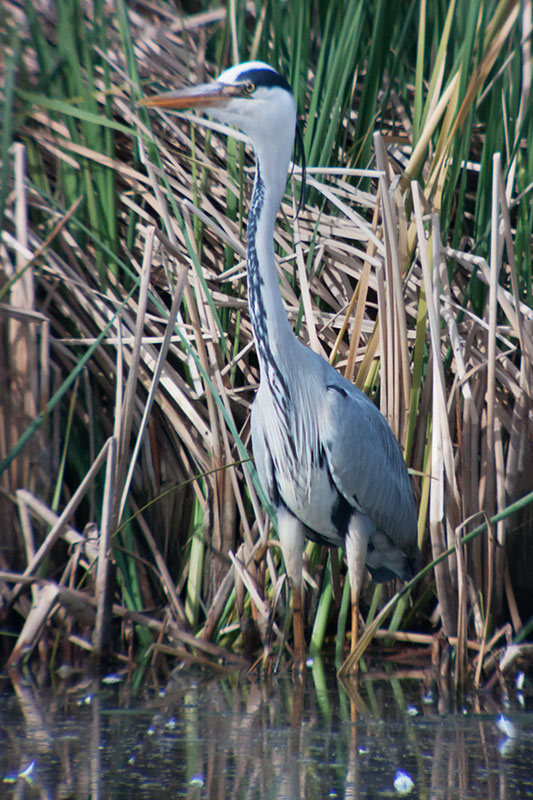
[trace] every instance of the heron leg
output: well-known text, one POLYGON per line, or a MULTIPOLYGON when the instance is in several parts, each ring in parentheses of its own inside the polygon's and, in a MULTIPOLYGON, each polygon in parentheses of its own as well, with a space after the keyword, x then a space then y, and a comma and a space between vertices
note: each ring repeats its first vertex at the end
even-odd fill
POLYGON ((305 640, 304 633, 303 610, 304 601, 303 592, 303 584, 298 587, 293 586, 292 593, 293 615, 294 656, 295 666, 300 669, 305 662, 305 640))
POLYGON ((354 651, 358 643, 359 637, 359 595, 355 596, 352 590, 351 601, 351 639, 350 652, 354 651))
MULTIPOLYGON (((368 524, 362 515, 354 515, 350 521, 346 543, 346 554, 351 593, 351 604, 352 608, 351 621, 352 628, 351 635, 351 653, 356 648, 359 636, 359 598, 364 574, 369 534, 368 524)), ((356 664, 354 670, 357 671, 358 665, 356 664)))
POLYGON ((282 507, 278 511, 278 533, 281 545, 290 587, 292 592, 294 641, 294 658, 296 666, 301 667, 305 661, 305 647, 303 609, 304 596, 303 591, 303 553, 305 537, 303 524, 287 509, 282 507))

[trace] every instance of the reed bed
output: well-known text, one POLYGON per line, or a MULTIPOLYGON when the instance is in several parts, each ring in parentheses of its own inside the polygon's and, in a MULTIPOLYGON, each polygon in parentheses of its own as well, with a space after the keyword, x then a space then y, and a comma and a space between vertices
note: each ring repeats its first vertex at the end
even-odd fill
MULTIPOLYGON (((236 2, 186 16, 165 3, 9 2, 5 3, 6 25, 3 48, 0 323, 2 327, 0 510, 4 545, 0 553, 3 650, 12 665, 39 656, 54 665, 109 653, 141 675, 149 662, 167 670, 176 660, 225 669, 242 668, 260 655, 277 664, 290 649, 286 581, 271 516, 250 458, 249 413, 259 377, 246 301, 245 223, 254 165, 247 148, 218 126, 146 111, 135 104, 145 91, 201 81, 233 61, 259 57, 283 69, 294 87, 305 128, 309 188, 300 214, 301 169, 294 165, 275 235, 282 291, 289 316, 301 339, 325 356, 378 403, 404 448, 415 486, 424 569, 400 594, 367 587, 367 628, 355 656, 361 657, 373 636, 404 640, 442 670, 452 644, 455 682, 485 684, 529 657, 533 615, 530 586, 533 479, 532 401, 533 315, 531 272, 533 141, 530 97, 532 2, 404 2, 393 20, 385 2, 293 4, 236 2)), ((341 555, 310 544, 306 550, 307 620, 312 654, 333 650, 339 663, 343 657, 349 596, 341 555)))

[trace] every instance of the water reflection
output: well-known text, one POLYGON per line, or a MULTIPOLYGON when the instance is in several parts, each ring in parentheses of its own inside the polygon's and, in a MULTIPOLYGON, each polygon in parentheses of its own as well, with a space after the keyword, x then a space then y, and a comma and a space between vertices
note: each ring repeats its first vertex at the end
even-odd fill
POLYGON ((442 714, 438 699, 427 692, 417 674, 374 677, 343 685, 337 681, 334 668, 316 661, 300 681, 290 675, 261 679, 236 674, 218 680, 188 671, 178 672, 164 689, 149 685, 134 693, 128 681, 108 685, 95 680, 40 691, 30 680, 17 676, 4 680, 0 702, 0 776, 4 783, 2 796, 66 798, 156 798, 164 791, 174 797, 303 800, 338 798, 351 799, 409 796, 434 800, 479 798, 505 800, 533 796, 533 703, 506 709, 504 717, 492 697, 478 695, 468 701, 462 714, 442 714))

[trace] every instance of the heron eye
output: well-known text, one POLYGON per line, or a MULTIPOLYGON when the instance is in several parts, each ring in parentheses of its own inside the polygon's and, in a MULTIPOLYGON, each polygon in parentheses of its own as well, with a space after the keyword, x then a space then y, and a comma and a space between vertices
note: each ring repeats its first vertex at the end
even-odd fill
POLYGON ((243 85, 243 89, 244 93, 249 94, 247 95, 253 94, 256 88, 255 84, 250 81, 244 84, 243 85))

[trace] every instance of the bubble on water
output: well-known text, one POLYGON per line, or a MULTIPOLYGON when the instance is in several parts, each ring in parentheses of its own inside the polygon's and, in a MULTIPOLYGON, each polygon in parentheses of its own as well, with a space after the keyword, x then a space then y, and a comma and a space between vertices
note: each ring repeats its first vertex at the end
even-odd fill
POLYGON ((512 722, 506 717, 502 713, 495 721, 499 731, 504 734, 507 738, 516 738, 518 734, 516 728, 512 722))
POLYGON ((405 795, 410 793, 414 787, 414 783, 412 779, 409 774, 401 770, 398 770, 395 775, 394 782, 394 787, 397 792, 401 795, 405 795))

